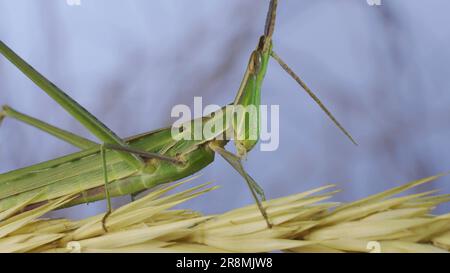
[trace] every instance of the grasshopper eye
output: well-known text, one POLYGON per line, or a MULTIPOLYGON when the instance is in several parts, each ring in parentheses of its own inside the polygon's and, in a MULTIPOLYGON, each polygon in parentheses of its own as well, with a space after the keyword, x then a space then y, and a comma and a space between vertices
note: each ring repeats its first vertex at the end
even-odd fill
POLYGON ((261 67, 262 59, 261 53, 258 51, 254 51, 251 56, 250 65, 250 71, 252 71, 254 73, 258 73, 261 67))

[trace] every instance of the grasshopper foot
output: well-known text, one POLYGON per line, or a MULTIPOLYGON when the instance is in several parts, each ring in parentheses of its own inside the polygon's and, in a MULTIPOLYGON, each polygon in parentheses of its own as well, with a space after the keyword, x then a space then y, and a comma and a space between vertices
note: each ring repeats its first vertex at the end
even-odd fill
POLYGON ((108 231, 107 227, 106 226, 106 221, 109 216, 111 213, 111 211, 107 211, 109 212, 106 212, 102 219, 102 227, 105 233, 109 232, 108 231))

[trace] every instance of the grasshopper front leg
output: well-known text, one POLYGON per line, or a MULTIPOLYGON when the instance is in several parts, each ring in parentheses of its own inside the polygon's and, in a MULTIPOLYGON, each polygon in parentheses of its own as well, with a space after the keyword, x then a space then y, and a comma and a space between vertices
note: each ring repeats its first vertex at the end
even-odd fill
POLYGON ((243 177, 247 184, 260 212, 267 224, 268 228, 270 228, 273 226, 269 219, 268 215, 258 196, 259 195, 265 202, 265 196, 263 190, 245 170, 239 157, 221 147, 214 142, 210 142, 209 147, 215 152, 221 155, 239 174, 243 177))

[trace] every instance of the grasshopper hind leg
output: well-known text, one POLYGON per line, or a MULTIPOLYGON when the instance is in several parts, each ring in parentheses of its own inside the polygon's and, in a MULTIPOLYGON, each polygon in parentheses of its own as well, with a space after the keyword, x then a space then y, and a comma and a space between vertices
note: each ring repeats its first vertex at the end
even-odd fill
POLYGON ((0 111, 0 125, 5 118, 10 118, 26 124, 36 128, 44 132, 70 144, 81 149, 87 149, 98 145, 97 143, 85 138, 60 128, 56 127, 34 117, 27 115, 16 110, 7 105, 3 105, 0 111))

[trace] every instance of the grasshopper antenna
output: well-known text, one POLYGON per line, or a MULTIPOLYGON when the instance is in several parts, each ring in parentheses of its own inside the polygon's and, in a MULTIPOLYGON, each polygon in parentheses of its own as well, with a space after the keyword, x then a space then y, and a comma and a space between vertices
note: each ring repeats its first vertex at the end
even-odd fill
MULTIPOLYGON (((303 81, 272 49, 271 51, 271 55, 290 76, 304 89, 307 93, 318 105, 339 129, 346 135, 353 144, 358 145, 351 135, 347 131, 337 120, 325 106, 321 101, 303 81)), ((275 29, 276 13, 278 2, 277 0, 271 0, 266 20, 264 33, 265 41, 264 46, 264 50, 266 50, 271 46, 272 42, 272 37, 275 29)))
POLYGON ((271 55, 289 75, 295 80, 318 105, 332 121, 348 138, 354 145, 358 145, 357 143, 344 127, 341 125, 333 115, 321 101, 314 93, 305 83, 280 57, 273 51, 271 51, 271 55))
POLYGON ((271 0, 269 7, 269 8, 266 19, 265 26, 264 36, 270 40, 271 39, 274 32, 275 26, 276 17, 276 13, 278 2, 277 0, 271 0))

